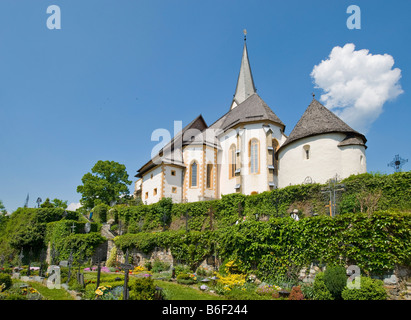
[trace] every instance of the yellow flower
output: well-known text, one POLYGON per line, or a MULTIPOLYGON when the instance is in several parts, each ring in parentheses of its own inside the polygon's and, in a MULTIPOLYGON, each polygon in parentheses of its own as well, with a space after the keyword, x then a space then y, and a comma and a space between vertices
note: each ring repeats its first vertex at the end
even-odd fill
POLYGON ((102 291, 99 289, 98 289, 94 292, 98 295, 103 295, 104 294, 103 291, 102 291))

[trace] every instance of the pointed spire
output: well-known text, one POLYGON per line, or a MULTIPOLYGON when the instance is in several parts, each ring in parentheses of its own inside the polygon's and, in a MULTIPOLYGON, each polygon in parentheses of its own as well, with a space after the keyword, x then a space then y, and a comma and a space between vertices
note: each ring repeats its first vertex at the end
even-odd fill
POLYGON ((234 96, 230 110, 234 108, 239 104, 246 100, 250 96, 256 92, 256 90, 253 79, 250 65, 248 57, 248 53, 246 43, 246 36, 247 32, 244 29, 244 43, 243 52, 240 70, 237 82, 237 84, 234 96))

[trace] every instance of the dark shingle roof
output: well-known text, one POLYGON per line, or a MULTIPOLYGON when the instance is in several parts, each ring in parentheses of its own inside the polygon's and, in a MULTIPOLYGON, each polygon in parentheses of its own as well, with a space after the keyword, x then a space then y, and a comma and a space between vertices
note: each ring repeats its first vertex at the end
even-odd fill
MULTIPOLYGON (((174 149, 176 145, 178 147, 191 143, 191 139, 190 139, 193 135, 197 135, 207 128, 207 125, 201 114, 200 114, 180 131, 177 135, 160 150, 164 152, 163 157, 164 163, 169 163, 184 166, 182 159, 181 148, 174 149)), ((138 172, 134 177, 141 177, 146 172, 157 165, 151 159, 138 170, 136 171, 138 172)))
POLYGON ((346 133, 347 137, 339 145, 360 144, 365 145, 366 140, 365 136, 353 129, 332 112, 315 99, 314 98, 284 143, 281 148, 295 141, 303 138, 320 134, 336 132, 346 133))
POLYGON ((244 101, 234 108, 232 109, 225 115, 224 120, 221 124, 221 129, 226 130, 240 123, 252 122, 253 121, 270 120, 281 125, 284 130, 285 126, 281 120, 277 116, 259 96, 257 93, 254 93, 244 101))

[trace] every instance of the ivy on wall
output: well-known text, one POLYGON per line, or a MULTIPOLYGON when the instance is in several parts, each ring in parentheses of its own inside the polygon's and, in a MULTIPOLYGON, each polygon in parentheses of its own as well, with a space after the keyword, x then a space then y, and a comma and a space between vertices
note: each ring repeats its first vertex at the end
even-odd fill
POLYGON ((249 220, 241 223, 211 231, 200 232, 196 231, 169 231, 153 233, 145 233, 129 234, 115 238, 115 245, 122 249, 134 248, 148 254, 156 247, 169 248, 175 259, 192 266, 198 265, 207 256, 212 254, 217 250, 221 259, 234 259, 241 262, 242 272, 255 272, 264 279, 271 276, 273 272, 284 274, 293 266, 301 267, 315 261, 326 264, 346 263, 358 265, 363 273, 377 274, 393 269, 396 264, 410 265, 411 261, 411 213, 405 213, 384 211, 375 213, 370 217, 364 213, 353 213, 335 217, 321 216, 306 218, 296 221, 288 217, 282 218, 274 218, 268 222, 249 220))

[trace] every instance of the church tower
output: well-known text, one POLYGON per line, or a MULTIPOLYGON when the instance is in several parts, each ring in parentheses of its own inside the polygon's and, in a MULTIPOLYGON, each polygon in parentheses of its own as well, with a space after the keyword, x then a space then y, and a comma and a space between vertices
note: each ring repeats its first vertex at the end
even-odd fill
POLYGON ((231 110, 244 101, 253 94, 257 92, 256 91, 249 61, 247 48, 246 41, 246 30, 244 30, 244 44, 240 70, 237 82, 237 84, 233 100, 230 109, 231 110))

